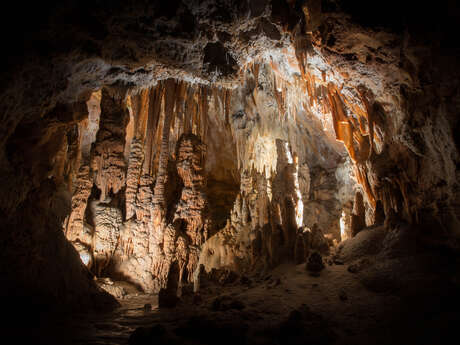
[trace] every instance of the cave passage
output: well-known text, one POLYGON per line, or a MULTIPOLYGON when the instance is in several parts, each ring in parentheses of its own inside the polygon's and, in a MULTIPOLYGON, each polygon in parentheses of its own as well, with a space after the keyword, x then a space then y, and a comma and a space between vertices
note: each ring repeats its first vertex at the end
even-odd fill
POLYGON ((322 0, 231 0, 179 1, 92 3, 90 7, 72 1, 38 8, 44 20, 24 23, 20 38, 28 38, 2 70, 0 98, 0 173, 3 181, 0 199, 0 289, 9 319, 1 328, 7 340, 21 335, 37 344, 56 344, 440 344, 450 338, 460 317, 454 306, 459 299, 460 245, 459 149, 460 69, 451 28, 458 18, 456 6, 448 1, 449 19, 443 18, 444 11, 416 10, 390 2, 371 10, 363 1, 322 0))

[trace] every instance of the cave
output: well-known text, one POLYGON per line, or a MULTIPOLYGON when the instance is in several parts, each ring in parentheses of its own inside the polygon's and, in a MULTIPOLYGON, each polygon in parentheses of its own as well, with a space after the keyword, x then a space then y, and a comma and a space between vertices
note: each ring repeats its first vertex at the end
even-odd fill
POLYGON ((460 154, 460 44, 456 30, 460 12, 454 0, 442 0, 427 6, 398 1, 331 0, 73 1, 12 4, 12 9, 2 13, 1 30, 6 53, 1 57, 0 106, 0 173, 3 181, 0 196, 0 286, 4 315, 1 336, 6 343, 19 342, 38 344, 399 344, 443 344, 456 338, 455 326, 460 322, 460 154))

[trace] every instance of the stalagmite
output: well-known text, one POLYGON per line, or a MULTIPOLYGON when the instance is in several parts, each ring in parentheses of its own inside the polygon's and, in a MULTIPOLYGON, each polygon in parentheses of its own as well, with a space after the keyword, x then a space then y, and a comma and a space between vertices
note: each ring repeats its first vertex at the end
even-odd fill
POLYGON ((93 183, 89 165, 82 163, 75 180, 74 185, 74 192, 72 198, 72 211, 68 221, 68 226, 66 232, 66 236, 69 241, 73 242, 78 240, 88 247, 91 245, 91 241, 87 241, 84 230, 85 214, 86 207, 93 183))
POLYGON ((78 125, 79 137, 78 145, 80 154, 77 163, 79 167, 72 182, 72 189, 71 212, 67 221, 65 230, 66 238, 73 243, 82 258, 82 261, 89 266, 92 262, 92 242, 93 234, 91 229, 88 225, 85 216, 88 201, 93 185, 93 174, 90 167, 90 158, 91 146, 96 139, 97 132, 99 128, 101 92, 94 92, 87 104, 89 114, 87 119, 78 125))
POLYGON ((351 221, 351 226, 352 236, 356 236, 356 234, 362 230, 366 225, 365 220, 365 212, 362 193, 358 192, 355 194, 355 198, 353 206, 353 211, 351 221))
POLYGON ((108 268, 119 243, 120 239, 120 229, 122 225, 122 218, 120 210, 107 204, 97 201, 93 201, 90 205, 94 221, 94 233, 92 246, 94 254, 94 263, 96 275, 100 277, 103 271, 108 268))
POLYGON ((95 183, 101 191, 101 195, 100 200, 104 200, 108 197, 110 193, 117 194, 125 184, 126 164, 124 158, 125 128, 129 118, 129 114, 124 99, 119 96, 114 92, 111 93, 107 90, 103 88, 101 102, 101 114, 100 127, 97 133, 96 141, 91 152, 91 167, 94 173, 95 183))
POLYGON ((312 0, 92 1, 72 1, 9 2, 15 9, 3 12, 4 51, 0 83, 0 269, 4 343, 89 344, 115 343, 142 344, 437 344, 456 337, 454 326, 460 319, 456 308, 460 286, 460 63, 456 30, 460 16, 454 0, 415 6, 405 1, 312 0))
POLYGON ((143 146, 141 142, 138 138, 133 138, 131 145, 131 151, 129 156, 129 160, 127 172, 126 183, 126 219, 132 218, 135 213, 136 205, 136 198, 142 166, 143 161, 144 157, 143 146))
MULTIPOLYGON (((324 229, 331 229, 335 225, 328 219, 336 216, 335 226, 339 227, 340 214, 346 199, 338 201, 322 182, 311 185, 311 171, 306 162, 308 158, 298 145, 308 148, 309 155, 320 155, 325 144, 313 139, 303 140, 293 125, 306 119, 296 114, 302 110, 307 111, 310 107, 295 102, 306 103, 298 95, 307 92, 314 105, 319 104, 336 118, 336 138, 344 142, 350 151, 363 140, 353 128, 354 123, 348 120, 344 107, 348 106, 348 100, 342 101, 335 86, 329 84, 329 101, 325 99, 328 91, 322 83, 328 82, 323 73, 321 81, 306 72, 307 80, 294 93, 291 86, 299 84, 288 80, 280 63, 272 61, 270 65, 257 64, 242 74, 250 86, 247 92, 241 93, 224 88, 212 88, 193 85, 171 79, 159 82, 152 88, 130 96, 129 105, 132 111, 132 138, 124 149, 129 151, 124 196, 125 211, 123 224, 115 236, 118 242, 115 251, 93 251, 97 264, 95 270, 102 271, 110 262, 114 270, 138 283, 146 291, 156 291, 167 286, 171 265, 178 263, 182 285, 192 281, 200 261, 205 263, 203 256, 207 242, 215 243, 238 235, 238 241, 230 240, 227 256, 220 262, 234 265, 237 259, 243 265, 275 265, 284 256, 298 259, 310 249, 301 249, 302 238, 309 232, 302 233, 303 225, 312 226, 319 221, 324 229), (206 193, 207 167, 205 142, 211 139, 218 143, 212 143, 212 164, 216 164, 216 153, 223 139, 233 143, 240 175, 239 180, 240 189, 230 214, 230 221, 224 229, 213 229, 206 193), (226 126, 222 133, 227 139, 213 137, 216 124, 226 126), (327 220, 319 213, 325 206, 331 214, 327 220), (267 107, 267 94, 274 98, 275 107, 267 107), (294 135, 294 140, 283 140, 284 132, 294 135), (291 142, 300 154, 292 152, 291 142), (208 237, 218 232, 217 239, 208 237), (264 83, 266 89, 260 88, 259 83, 264 83), (339 203, 331 209, 330 203, 339 203)), ((90 234, 88 238, 101 242, 99 234, 90 234)))
MULTIPOLYGON (((91 166, 74 175, 73 211, 69 218, 67 235, 85 258, 94 256, 96 274, 111 269, 139 284, 145 291, 156 292, 168 286, 170 272, 176 264, 179 275, 177 288, 192 282, 201 263, 207 269, 247 270, 272 267, 286 259, 304 263, 313 249, 327 252, 330 244, 353 236, 367 225, 383 222, 384 213, 391 209, 400 217, 417 218, 414 203, 410 200, 411 178, 405 172, 387 179, 388 184, 380 179, 378 156, 384 148, 385 133, 384 112, 376 102, 377 96, 363 85, 346 84, 347 72, 330 70, 330 58, 320 54, 316 48, 306 49, 310 43, 298 34, 305 28, 299 26, 294 36, 297 41, 293 46, 282 49, 282 55, 269 53, 267 59, 255 59, 242 66, 239 75, 240 85, 191 82, 173 78, 157 80, 153 87, 138 90, 125 102, 107 89, 103 90, 101 127, 92 150, 91 166), (97 219, 119 211, 122 217, 122 225, 118 224, 112 235, 104 237, 93 225, 97 219), (87 199, 106 202, 97 215, 85 212, 87 199), (108 241, 107 250, 96 249, 94 244, 108 241), (126 131, 127 110, 131 109, 131 121, 126 131), (350 208, 354 197, 355 203, 353 215, 350 208), (115 118, 116 111, 125 115, 115 118), (221 192, 218 188, 234 189, 221 192)), ((61 145, 58 156, 60 161, 68 160, 67 146, 61 145)), ((61 161, 55 171, 69 169, 61 161)), ((85 153, 90 146, 85 138, 85 153)), ((316 40, 312 32, 307 40, 316 40)))
MULTIPOLYGON (((205 147, 197 136, 190 134, 184 134, 179 140, 176 154, 177 158, 177 165, 178 173, 182 180, 184 186, 181 195, 179 203, 174 216, 175 220, 181 219, 183 225, 182 229, 184 237, 188 239, 188 247, 181 250, 187 250, 188 254, 188 259, 186 267, 187 274, 186 275, 188 281, 193 280, 193 274, 197 267, 199 256, 199 250, 206 239, 209 225, 207 202, 206 197, 204 193, 205 181, 203 174, 204 159, 206 152, 205 147)), ((181 254, 182 259, 185 255, 181 254)))
POLYGON ((132 218, 136 209, 136 197, 142 171, 142 166, 145 160, 144 153, 144 139, 146 135, 147 124, 149 117, 149 90, 144 90, 141 94, 135 97, 131 97, 133 103, 134 123, 134 137, 131 142, 128 160, 128 167, 127 171, 125 196, 126 200, 126 219, 132 218))

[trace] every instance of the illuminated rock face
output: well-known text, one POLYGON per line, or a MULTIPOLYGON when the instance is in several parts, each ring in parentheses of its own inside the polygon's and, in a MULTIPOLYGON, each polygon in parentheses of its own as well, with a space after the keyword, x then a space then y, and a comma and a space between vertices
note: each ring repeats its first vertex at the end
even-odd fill
MULTIPOLYGON (((239 270, 247 270, 259 267, 272 267, 281 261, 294 259, 297 238, 316 225, 331 238, 340 239, 338 225, 341 212, 352 200, 355 183, 351 172, 345 168, 346 154, 342 147, 320 132, 321 124, 308 109, 297 110, 294 103, 289 110, 286 99, 274 100, 275 88, 283 83, 275 79, 277 66, 262 64, 245 70, 243 84, 234 90, 222 90, 206 86, 197 86, 170 79, 140 93, 126 97, 112 89, 102 91, 99 131, 91 137, 90 128, 80 127, 80 137, 89 138, 80 143, 81 156, 86 158, 89 144, 92 165, 88 166, 87 159, 82 159, 73 187, 72 210, 67 227, 67 237, 75 246, 85 264, 98 276, 108 274, 133 281, 147 291, 156 291, 167 285, 171 264, 178 264, 181 280, 192 282, 199 262, 207 269, 224 267, 239 270), (240 192, 218 190, 219 186, 231 186, 240 192), (218 201, 216 205, 207 203, 209 198, 218 201), (218 200, 223 194, 226 201, 218 200)), ((278 77, 293 78, 289 73, 278 77)), ((286 97, 293 97, 286 88, 286 97)))
POLYGON ((176 238, 176 254, 179 264, 181 276, 185 269, 185 276, 188 281, 192 281, 192 276, 197 267, 202 244, 206 241, 209 227, 207 199, 205 193, 205 177, 203 173, 204 168, 205 148, 198 137, 192 134, 185 134, 180 137, 176 154, 178 174, 182 180, 183 186, 181 194, 174 217, 174 221, 181 220, 183 228, 176 238))
POLYGON ((115 195, 125 184, 126 165, 123 153, 125 144, 126 128, 129 118, 128 110, 124 102, 123 98, 115 98, 118 96, 109 94, 106 90, 103 89, 101 101, 101 118, 95 142, 91 152, 91 167, 94 174, 95 183, 101 192, 100 200, 104 201, 108 197, 111 191, 115 195))
MULTIPOLYGON (((315 226, 336 241, 365 226, 400 221, 425 225, 451 236, 459 227, 458 62, 433 42, 446 42, 449 34, 433 39, 409 24, 408 29, 371 25, 376 11, 364 14, 337 1, 208 1, 150 2, 146 5, 114 4, 110 11, 95 3, 91 11, 82 10, 73 23, 61 28, 58 20, 43 21, 44 26, 33 30, 25 60, 19 59, 2 74, 0 144, 0 170, 4 186, 0 201, 2 231, 1 243, 5 245, 4 275, 22 286, 37 286, 33 272, 50 272, 64 279, 55 292, 46 283, 38 288, 56 297, 71 289, 76 296, 96 291, 78 257, 97 274, 113 274, 134 281, 149 292, 166 286, 171 263, 178 263, 179 279, 190 281, 199 262, 209 268, 229 267, 240 270, 272 266, 284 260, 304 258, 310 245, 306 238, 315 226), (362 196, 354 202, 355 192, 362 196), (46 242, 51 248, 39 247, 46 242)), ((64 4, 47 14, 60 19, 73 14, 76 7, 64 4)))

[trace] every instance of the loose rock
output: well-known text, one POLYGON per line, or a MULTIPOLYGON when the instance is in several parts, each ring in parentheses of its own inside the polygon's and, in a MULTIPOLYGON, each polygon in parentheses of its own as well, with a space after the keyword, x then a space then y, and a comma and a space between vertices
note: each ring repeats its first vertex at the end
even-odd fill
POLYGON ((315 276, 319 276, 319 272, 324 269, 324 265, 321 254, 317 252, 313 252, 310 256, 306 265, 306 269, 310 272, 311 275, 315 276))

